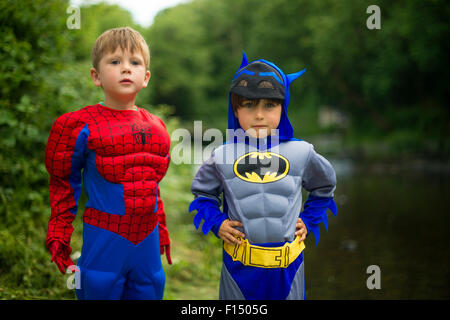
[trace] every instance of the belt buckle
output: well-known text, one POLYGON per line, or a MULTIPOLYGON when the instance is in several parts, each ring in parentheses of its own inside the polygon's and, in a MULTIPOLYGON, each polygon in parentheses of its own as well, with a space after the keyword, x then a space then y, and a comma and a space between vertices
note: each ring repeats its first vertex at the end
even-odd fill
POLYGON ((234 261, 241 261, 242 264, 246 266, 250 266, 266 268, 285 268, 291 263, 290 258, 291 246, 293 243, 286 242, 282 247, 261 247, 250 244, 247 239, 244 239, 237 237, 241 242, 241 244, 234 244, 231 255, 234 261))
POLYGON ((249 245, 245 251, 245 264, 250 266, 268 268, 283 268, 287 267, 289 258, 287 254, 289 249, 285 247, 271 248, 270 247, 264 248, 249 245), (258 255, 259 252, 261 257, 264 257, 260 260, 251 258, 258 255), (267 255, 270 255, 270 259, 268 259, 267 255))

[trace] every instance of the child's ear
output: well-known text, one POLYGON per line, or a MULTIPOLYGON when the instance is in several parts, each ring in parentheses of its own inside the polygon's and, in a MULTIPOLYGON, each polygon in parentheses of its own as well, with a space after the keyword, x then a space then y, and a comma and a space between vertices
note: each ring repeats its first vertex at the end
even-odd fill
POLYGON ((151 77, 151 73, 148 69, 145 75, 144 81, 143 88, 146 88, 151 77))
POLYGON ((95 68, 91 68, 90 71, 90 75, 92 80, 94 84, 94 85, 98 87, 101 86, 101 81, 99 75, 99 74, 95 68))

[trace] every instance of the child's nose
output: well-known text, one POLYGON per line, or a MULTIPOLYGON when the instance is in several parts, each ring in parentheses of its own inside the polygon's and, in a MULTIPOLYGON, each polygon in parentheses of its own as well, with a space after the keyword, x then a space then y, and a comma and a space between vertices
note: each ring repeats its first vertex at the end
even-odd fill
POLYGON ((128 72, 131 70, 131 66, 130 63, 127 62, 123 62, 122 65, 122 71, 123 73, 128 72))
POLYGON ((263 110, 260 110, 258 109, 255 116, 256 116, 257 119, 264 119, 264 115, 262 111, 263 110))
POLYGON ((265 118, 264 117, 264 114, 263 109, 261 105, 258 105, 256 108, 256 115, 255 113, 256 118, 261 119, 265 118))

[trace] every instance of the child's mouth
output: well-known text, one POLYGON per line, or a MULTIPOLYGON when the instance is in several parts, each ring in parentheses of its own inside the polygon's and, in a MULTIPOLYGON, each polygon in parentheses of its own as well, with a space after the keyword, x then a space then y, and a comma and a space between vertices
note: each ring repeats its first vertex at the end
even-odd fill
POLYGON ((129 79, 124 79, 120 81, 120 83, 129 84, 130 84, 133 82, 129 79))

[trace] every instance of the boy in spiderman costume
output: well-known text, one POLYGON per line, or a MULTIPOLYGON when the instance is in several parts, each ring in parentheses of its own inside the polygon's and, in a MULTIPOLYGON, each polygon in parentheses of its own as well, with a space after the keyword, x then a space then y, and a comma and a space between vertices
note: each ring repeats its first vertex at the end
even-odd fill
POLYGON ((50 176, 49 184, 51 212, 48 228, 46 244, 51 254, 51 259, 63 274, 72 265, 70 241, 81 189, 81 176, 88 199, 83 217, 83 248, 77 267, 81 279, 80 288, 75 291, 79 299, 163 299, 165 276, 160 257, 164 252, 170 265, 170 244, 163 203, 160 197, 158 185, 168 169, 170 158, 169 152, 170 137, 162 120, 134 104, 139 91, 146 87, 150 78, 149 63, 150 58, 148 46, 140 34, 130 27, 107 30, 98 38, 92 51, 93 68, 89 71, 94 84, 102 87, 105 95, 104 103, 89 105, 77 111, 62 115, 53 124, 47 144, 45 155, 45 163, 50 176))

